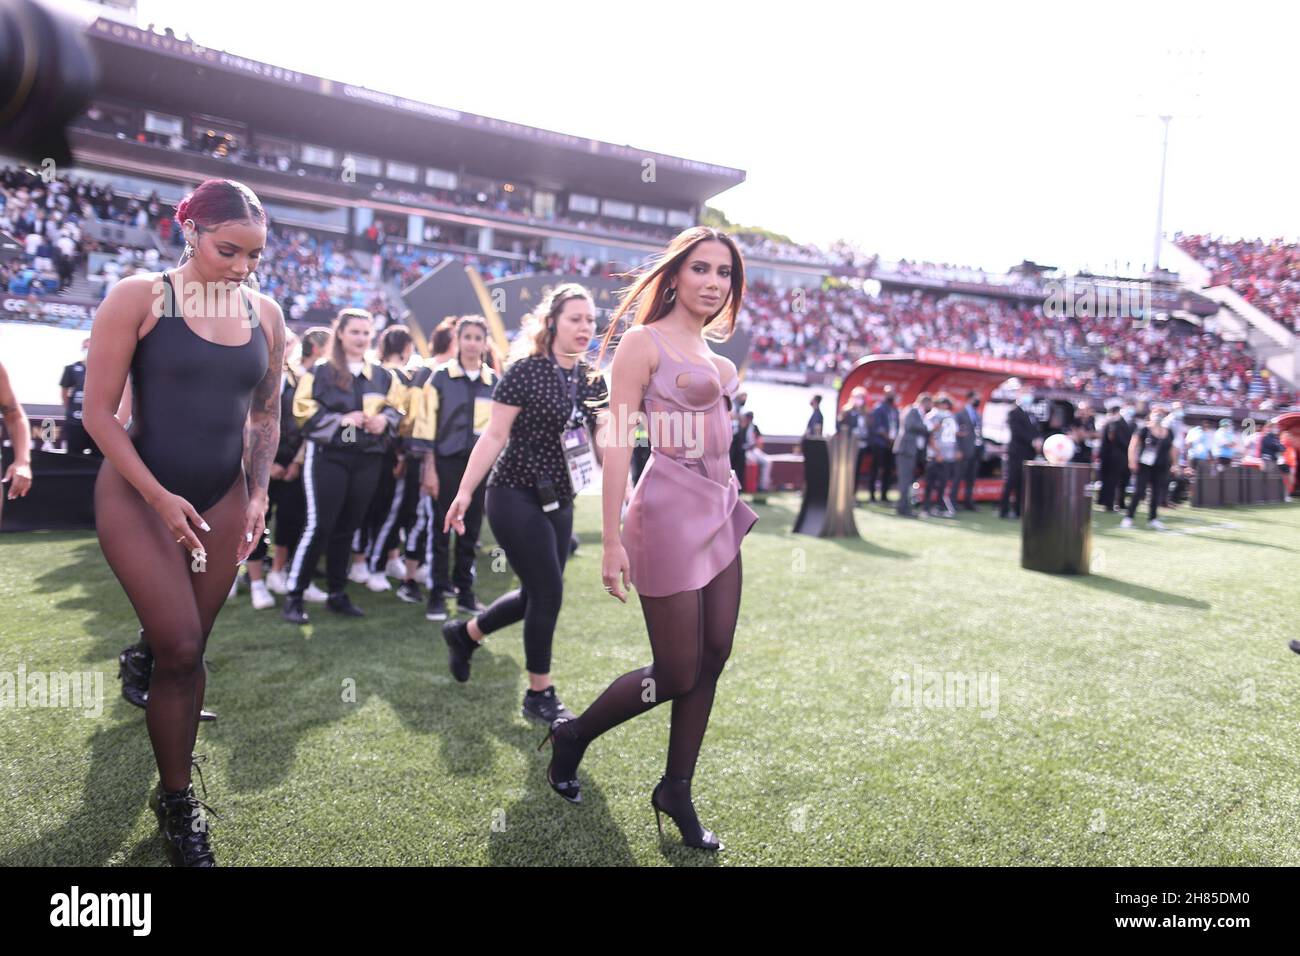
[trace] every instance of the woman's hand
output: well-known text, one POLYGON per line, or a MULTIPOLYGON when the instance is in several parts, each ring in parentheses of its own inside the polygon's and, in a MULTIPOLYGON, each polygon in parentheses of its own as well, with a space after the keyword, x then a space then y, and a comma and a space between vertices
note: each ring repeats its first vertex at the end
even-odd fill
POLYGON ((272 463, 270 467, 269 476, 271 480, 284 480, 286 473, 286 467, 276 463, 272 463))
POLYGON ((440 493, 440 485, 435 464, 430 460, 426 459, 422 464, 421 481, 421 492, 436 500, 440 493))
POLYGON ((606 591, 624 603, 630 586, 630 565, 625 549, 621 543, 612 541, 604 543, 602 558, 602 582, 606 591))
POLYGON ((357 428, 364 428, 367 418, 363 411, 355 410, 344 415, 340 420, 340 425, 351 425, 357 428))
POLYGON ((404 478, 406 471, 407 464, 405 456, 399 454, 397 458, 396 464, 393 470, 393 475, 395 479, 400 480, 404 478))
POLYGON ((267 500, 265 496, 259 493, 250 497, 245 515, 245 535, 237 550, 237 563, 242 563, 255 548, 257 544, 261 539, 265 529, 265 518, 267 507, 267 500))
POLYGON ((283 480, 287 482, 297 481, 301 475, 301 463, 294 461, 286 467, 283 480))
POLYGON ((383 433, 388 428, 388 420, 380 414, 373 416, 364 416, 364 429, 368 434, 378 435, 383 433))
POLYGON ((448 510, 444 523, 444 533, 453 528, 459 536, 464 534, 464 516, 471 502, 471 496, 469 492, 462 490, 455 497, 448 510))
POLYGON ((205 548, 198 538, 194 529, 199 528, 208 533, 210 528, 189 501, 178 495, 164 492, 160 498, 152 504, 176 542, 184 544, 188 551, 206 552, 205 548))
POLYGON ((5 474, 3 482, 10 485, 7 497, 10 501, 25 496, 29 491, 32 480, 32 474, 30 465, 14 463, 10 465, 5 474))

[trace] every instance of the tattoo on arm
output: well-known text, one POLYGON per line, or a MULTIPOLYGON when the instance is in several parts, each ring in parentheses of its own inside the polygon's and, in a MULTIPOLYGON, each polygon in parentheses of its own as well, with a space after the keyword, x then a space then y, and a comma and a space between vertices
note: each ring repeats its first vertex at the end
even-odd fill
POLYGON ((277 317, 273 333, 266 374, 256 387, 251 400, 245 456, 245 466, 250 492, 267 490, 270 478, 270 468, 278 446, 280 426, 280 388, 284 347, 284 322, 277 317))

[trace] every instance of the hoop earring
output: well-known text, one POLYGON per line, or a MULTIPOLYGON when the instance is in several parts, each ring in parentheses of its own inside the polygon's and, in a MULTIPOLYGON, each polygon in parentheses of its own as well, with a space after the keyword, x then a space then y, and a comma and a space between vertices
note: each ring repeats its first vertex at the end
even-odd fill
POLYGON ((665 293, 663 301, 665 305, 671 304, 675 301, 676 295, 676 289, 671 286, 667 293, 665 293))

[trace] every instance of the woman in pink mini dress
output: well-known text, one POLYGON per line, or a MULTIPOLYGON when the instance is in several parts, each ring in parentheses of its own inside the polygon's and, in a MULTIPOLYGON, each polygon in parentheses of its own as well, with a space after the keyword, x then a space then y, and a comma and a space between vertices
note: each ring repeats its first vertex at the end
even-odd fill
POLYGON ((619 676, 578 719, 554 722, 547 738, 554 744, 547 782, 570 802, 581 802, 577 768, 588 744, 603 732, 667 699, 673 702, 666 772, 651 794, 658 824, 661 810, 675 822, 686 845, 714 851, 723 848, 712 832, 702 827, 692 806, 690 786, 720 675, 731 649, 741 596, 740 544, 758 517, 739 497, 739 484, 729 465, 731 403, 739 382, 734 363, 710 350, 705 339, 726 340, 734 328, 744 289, 742 256, 731 238, 711 228, 695 227, 676 236, 654 266, 632 284, 612 318, 602 351, 608 348, 625 314, 635 316, 616 348, 611 375, 611 439, 603 460, 603 579, 606 591, 625 602, 628 582, 638 591, 653 653, 653 664, 619 676), (633 492, 620 532, 620 518, 638 412, 645 414, 653 452, 633 492))

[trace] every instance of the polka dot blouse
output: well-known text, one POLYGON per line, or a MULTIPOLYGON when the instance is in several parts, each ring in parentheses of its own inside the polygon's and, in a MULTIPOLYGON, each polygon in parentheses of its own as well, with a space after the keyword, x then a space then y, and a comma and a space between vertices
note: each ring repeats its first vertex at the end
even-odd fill
POLYGON ((602 376, 591 377, 591 366, 579 360, 571 370, 559 370, 567 376, 563 386, 553 363, 545 356, 530 356, 513 363, 500 379, 493 394, 493 401, 521 408, 512 425, 508 442, 488 478, 488 486, 535 487, 540 478, 550 478, 560 499, 573 498, 568 470, 561 447, 561 436, 571 416, 568 377, 578 376, 577 403, 583 418, 594 434, 597 411, 608 407, 608 388, 602 376))

